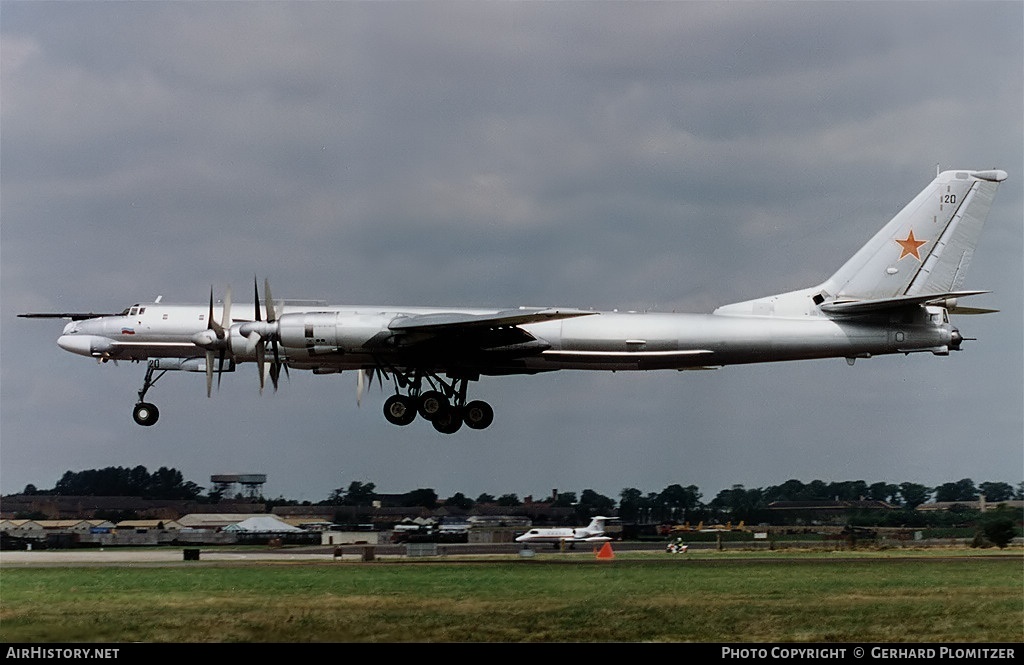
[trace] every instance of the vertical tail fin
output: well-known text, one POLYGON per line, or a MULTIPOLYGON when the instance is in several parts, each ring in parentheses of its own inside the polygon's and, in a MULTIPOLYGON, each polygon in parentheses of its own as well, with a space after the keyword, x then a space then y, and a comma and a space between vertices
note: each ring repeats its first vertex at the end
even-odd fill
POLYGON ((833 275, 820 287, 826 297, 842 299, 878 299, 952 292, 960 288, 999 183, 1007 178, 1006 172, 999 170, 978 171, 950 170, 941 173, 833 275))
POLYGON ((807 316, 819 310, 832 314, 866 312, 877 306, 895 306, 923 303, 933 299, 926 296, 955 296, 981 292, 958 293, 999 184, 1008 177, 1003 170, 974 171, 950 170, 941 173, 824 283, 813 287, 722 306, 715 310, 715 314, 745 316, 807 316))

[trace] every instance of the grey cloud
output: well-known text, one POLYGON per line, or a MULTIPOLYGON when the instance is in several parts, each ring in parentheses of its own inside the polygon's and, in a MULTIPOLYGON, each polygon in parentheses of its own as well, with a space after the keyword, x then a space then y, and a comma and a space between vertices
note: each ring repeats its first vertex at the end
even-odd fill
POLYGON ((820 473, 877 480, 1021 480, 997 475, 1020 467, 1022 184, 1022 7, 1009 3, 851 3, 52 3, 3 4, 2 151, 2 490, 52 483, 65 468, 134 463, 177 466, 193 479, 249 463, 270 474, 268 491, 317 500, 355 478, 397 491, 428 485, 448 492, 580 490, 590 485, 612 495, 627 484, 655 491, 672 482, 696 483, 710 493, 736 482, 757 486, 820 473), (41 309, 120 308, 139 298, 203 302, 211 285, 247 295, 254 275, 270 277, 276 295, 399 304, 533 304, 707 311, 718 305, 822 281, 929 180, 936 165, 1009 170, 968 279, 1005 313, 961 322, 973 341, 955 358, 877 358, 854 367, 823 362, 678 375, 566 375, 486 380, 479 387, 499 411, 494 429, 477 439, 386 427, 372 398, 356 409, 353 378, 296 376, 278 395, 257 398, 255 371, 233 375, 214 400, 204 398, 201 377, 171 376, 153 390, 166 414, 154 431, 140 432, 127 413, 141 380, 141 367, 96 367, 53 346, 59 327, 12 318, 16 312, 41 309), (983 429, 988 455, 969 455, 962 442, 983 429), (958 414, 938 428, 934 414, 958 414))

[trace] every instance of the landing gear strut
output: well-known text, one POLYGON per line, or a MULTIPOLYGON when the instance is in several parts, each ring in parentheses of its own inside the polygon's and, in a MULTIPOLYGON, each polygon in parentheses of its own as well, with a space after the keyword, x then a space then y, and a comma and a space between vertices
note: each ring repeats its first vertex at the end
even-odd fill
POLYGON ((383 410, 386 419, 393 424, 403 426, 410 424, 418 415, 430 422, 437 431, 448 434, 458 431, 463 424, 473 429, 485 429, 493 422, 494 412, 489 404, 480 400, 465 402, 468 383, 472 379, 465 377, 452 378, 448 383, 437 375, 418 370, 411 373, 403 373, 392 370, 396 393, 385 401, 383 410), (424 378, 429 384, 431 389, 420 392, 424 378))
POLYGON ((147 370, 144 379, 143 387, 138 391, 139 399, 133 409, 133 417, 136 423, 142 426, 151 426, 155 424, 159 417, 159 410, 155 405, 144 401, 146 393, 166 372, 168 370, 163 370, 153 378, 153 375, 158 366, 155 361, 150 360, 147 365, 147 370))

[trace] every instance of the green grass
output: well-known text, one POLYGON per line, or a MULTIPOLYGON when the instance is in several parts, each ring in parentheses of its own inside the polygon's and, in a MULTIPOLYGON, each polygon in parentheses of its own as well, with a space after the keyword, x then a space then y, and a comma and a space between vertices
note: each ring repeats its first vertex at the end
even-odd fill
POLYGON ((618 556, 614 561, 596 561, 592 554, 538 555, 534 560, 499 559, 233 565, 205 564, 144 567, 4 568, 0 576, 0 642, 447 642, 616 641, 1013 642, 1024 641, 1024 570, 1019 552, 1009 555, 973 555, 958 559, 863 553, 856 558, 825 553, 791 556, 778 553, 618 556))

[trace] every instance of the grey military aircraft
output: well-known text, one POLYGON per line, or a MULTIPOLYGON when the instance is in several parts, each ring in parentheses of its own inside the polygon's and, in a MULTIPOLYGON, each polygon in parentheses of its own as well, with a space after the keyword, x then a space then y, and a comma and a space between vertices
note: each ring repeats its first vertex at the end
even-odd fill
POLYGON ((530 374, 560 370, 698 370, 738 364, 846 357, 848 363, 877 355, 928 352, 941 356, 960 349, 965 338, 949 321, 949 314, 975 314, 996 311, 962 306, 962 298, 987 292, 960 289, 999 183, 1008 177, 1003 170, 950 170, 942 172, 828 279, 816 286, 722 306, 710 314, 598 311, 559 307, 459 308, 372 306, 332 306, 319 301, 274 300, 265 280, 262 300, 255 279, 253 303, 232 307, 230 288, 218 303, 211 288, 209 304, 135 304, 118 313, 29 313, 22 317, 71 319, 56 342, 63 350, 104 361, 146 362, 146 374, 132 415, 138 424, 151 427, 160 416, 156 406, 144 400, 149 389, 168 371, 205 372, 208 397, 216 378, 244 363, 255 363, 261 393, 268 375, 276 390, 281 371, 306 370, 318 375, 355 371, 359 396, 368 381, 393 382, 394 392, 384 403, 384 418, 396 425, 409 425, 418 415, 442 433, 454 433, 463 425, 479 430, 490 426, 495 412, 487 402, 467 399, 467 385, 483 376, 530 374))

